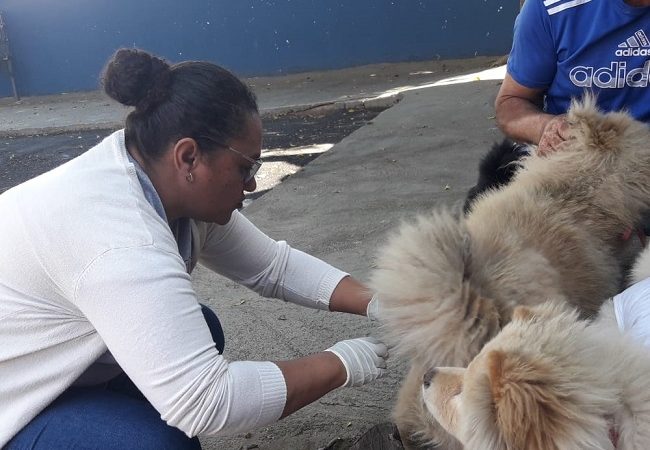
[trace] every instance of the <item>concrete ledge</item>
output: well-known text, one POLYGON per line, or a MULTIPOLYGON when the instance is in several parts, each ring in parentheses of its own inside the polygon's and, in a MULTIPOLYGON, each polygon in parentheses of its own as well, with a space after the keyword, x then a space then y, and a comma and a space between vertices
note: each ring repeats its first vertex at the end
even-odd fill
MULTIPOLYGON (((461 60, 442 60, 372 65, 329 71, 294 74, 284 76, 250 78, 245 80, 256 93, 262 116, 296 113, 314 114, 346 108, 388 108, 399 102, 404 92, 429 87, 447 78, 482 70, 495 65, 495 57, 477 57, 461 60)), ((105 130, 121 128, 130 108, 120 105, 107 97, 103 92, 97 90, 88 92, 78 92, 36 97, 27 97, 18 102, 8 98, 0 98, 0 137, 9 137, 70 132, 99 129, 105 130)))
MULTIPOLYGON (((397 104, 403 97, 402 93, 389 96, 357 99, 353 100, 326 102, 315 104, 294 105, 263 110, 259 111, 262 118, 270 116, 278 116, 297 113, 308 114, 326 114, 337 110, 363 107, 369 109, 377 108, 380 109, 385 109, 397 104)), ((7 128, 0 131, 0 138, 32 136, 35 135, 48 135, 79 132, 93 130, 116 130, 124 126, 124 121, 111 120, 103 122, 94 122, 79 124, 72 124, 56 126, 51 126, 31 127, 16 129, 7 128)))

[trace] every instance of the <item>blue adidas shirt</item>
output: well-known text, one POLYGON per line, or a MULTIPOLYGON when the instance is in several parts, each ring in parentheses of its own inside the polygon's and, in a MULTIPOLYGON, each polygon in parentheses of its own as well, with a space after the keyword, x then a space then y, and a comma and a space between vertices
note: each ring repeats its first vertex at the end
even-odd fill
POLYGON ((546 89, 545 111, 558 115, 567 111, 572 97, 580 97, 586 88, 597 94, 599 105, 604 111, 626 109, 639 120, 650 122, 650 90, 648 84, 650 69, 650 7, 631 7, 622 0, 526 0, 515 24, 513 45, 508 62, 508 71, 514 80, 525 87, 546 89))

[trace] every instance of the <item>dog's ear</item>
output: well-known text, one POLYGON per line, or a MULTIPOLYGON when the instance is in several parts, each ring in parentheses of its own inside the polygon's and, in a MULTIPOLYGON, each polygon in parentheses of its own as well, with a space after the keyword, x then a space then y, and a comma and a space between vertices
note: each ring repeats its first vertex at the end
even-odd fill
POLYGON ((497 426, 507 448, 535 450, 550 450, 557 449, 555 438, 562 434, 563 426, 570 413, 563 404, 550 377, 552 371, 540 361, 533 362, 520 355, 514 355, 500 351, 492 351, 487 355, 487 365, 489 381, 497 426))
POLYGON ((534 310, 529 307, 519 305, 514 308, 512 315, 512 320, 527 321, 532 320, 535 316, 534 310))
POLYGON ((541 321, 547 321, 561 315, 565 315, 569 314, 575 318, 572 320, 578 320, 578 312, 575 307, 572 306, 565 301, 549 301, 533 306, 518 305, 512 310, 511 320, 528 321, 536 320, 541 321))

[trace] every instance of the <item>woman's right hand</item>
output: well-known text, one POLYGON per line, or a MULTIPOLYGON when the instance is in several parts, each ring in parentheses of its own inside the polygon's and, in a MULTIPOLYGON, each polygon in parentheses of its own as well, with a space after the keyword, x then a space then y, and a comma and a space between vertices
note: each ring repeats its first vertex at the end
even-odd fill
POLYGON ((363 337, 341 341, 326 350, 335 354, 341 361, 347 372, 347 377, 346 382, 341 386, 360 386, 383 376, 386 371, 386 359, 388 356, 388 349, 383 343, 376 339, 371 337, 363 337))

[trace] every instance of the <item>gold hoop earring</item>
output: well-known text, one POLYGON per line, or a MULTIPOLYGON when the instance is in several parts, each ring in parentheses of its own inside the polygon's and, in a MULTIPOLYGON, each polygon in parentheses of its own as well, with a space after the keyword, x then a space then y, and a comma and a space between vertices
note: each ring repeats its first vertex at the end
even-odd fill
POLYGON ((186 178, 187 182, 192 183, 193 181, 193 174, 190 172, 188 172, 188 173, 185 178, 186 178))

